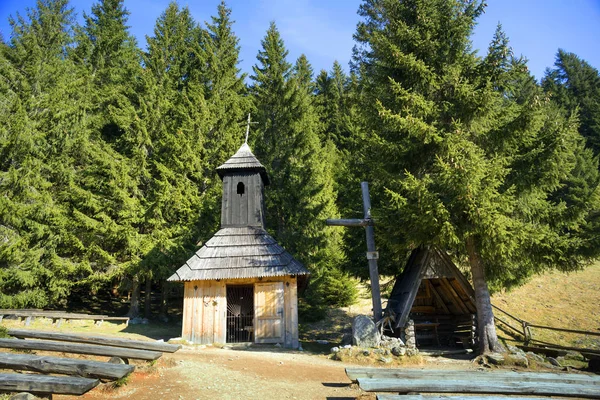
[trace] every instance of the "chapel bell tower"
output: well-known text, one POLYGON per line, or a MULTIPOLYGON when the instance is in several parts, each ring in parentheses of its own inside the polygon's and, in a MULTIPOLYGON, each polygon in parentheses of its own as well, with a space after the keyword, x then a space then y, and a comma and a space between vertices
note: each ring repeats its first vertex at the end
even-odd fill
POLYGON ((265 186, 270 183, 265 168, 254 155, 247 143, 244 143, 236 153, 227 161, 216 169, 223 182, 223 191, 221 217, 221 227, 243 227, 247 226, 265 228, 264 198, 263 194, 265 186))

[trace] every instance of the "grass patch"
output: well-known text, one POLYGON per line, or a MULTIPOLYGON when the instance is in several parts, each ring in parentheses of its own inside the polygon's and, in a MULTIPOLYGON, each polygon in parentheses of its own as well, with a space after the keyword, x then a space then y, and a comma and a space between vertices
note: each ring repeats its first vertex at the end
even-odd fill
POLYGON ((0 338, 11 338, 11 337, 8 333, 8 328, 4 326, 0 326, 0 338))
POLYGON ((122 387, 128 384, 130 377, 130 375, 127 375, 127 376, 120 378, 112 382, 112 388, 115 389, 122 387))
POLYGON ((161 339, 166 340, 173 338, 180 337, 181 333, 181 325, 176 323, 165 323, 157 321, 152 321, 148 324, 130 325, 127 326, 122 323, 112 323, 108 321, 104 321, 101 326, 96 326, 93 320, 76 320, 64 321, 59 328, 51 322, 53 320, 46 318, 36 318, 27 326, 15 319, 4 318, 0 326, 0 330, 4 328, 26 329, 74 334, 80 333, 84 333, 88 335, 111 336, 137 340, 146 340, 150 339, 155 340, 161 339))
POLYGON ((419 355, 397 357, 381 349, 364 349, 356 347, 340 349, 340 351, 330 356, 331 359, 348 363, 360 365, 393 367, 411 365, 423 365, 425 360, 419 355))
MULTIPOLYGON (((553 271, 534 277, 525 285, 510 291, 497 293, 492 296, 492 303, 500 308, 521 319, 533 324, 595 332, 599 332, 598 323, 600 316, 600 261, 583 270, 569 273, 553 271)), ((596 349, 600 349, 600 337, 555 331, 539 328, 530 328, 533 339, 568 346, 596 349)), ((495 311, 496 316, 500 317, 520 329, 519 324, 499 311, 495 311)), ((499 329, 497 334, 508 339, 512 333, 499 329)))

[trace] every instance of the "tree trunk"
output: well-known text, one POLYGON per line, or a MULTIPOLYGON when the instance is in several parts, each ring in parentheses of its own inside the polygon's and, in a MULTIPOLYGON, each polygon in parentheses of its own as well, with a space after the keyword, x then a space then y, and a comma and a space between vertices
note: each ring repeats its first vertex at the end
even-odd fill
POLYGON ((159 318, 163 321, 168 321, 168 309, 169 291, 170 287, 169 286, 169 282, 165 280, 162 282, 161 289, 161 296, 160 305, 159 318))
POLYGON ((149 273, 146 277, 145 287, 144 310, 144 317, 148 319, 150 318, 151 314, 151 287, 152 281, 151 276, 149 273))
POLYGON ((493 352, 505 352, 504 348, 497 337, 491 300, 485 276, 484 267, 480 256, 477 249, 477 241, 475 237, 471 236, 466 239, 466 245, 472 276, 475 293, 478 325, 478 330, 480 353, 485 354, 493 352))
POLYGON ((129 311, 127 315, 131 318, 137 318, 139 315, 139 309, 140 287, 140 283, 138 275, 134 275, 132 278, 132 290, 130 300, 130 306, 129 311))

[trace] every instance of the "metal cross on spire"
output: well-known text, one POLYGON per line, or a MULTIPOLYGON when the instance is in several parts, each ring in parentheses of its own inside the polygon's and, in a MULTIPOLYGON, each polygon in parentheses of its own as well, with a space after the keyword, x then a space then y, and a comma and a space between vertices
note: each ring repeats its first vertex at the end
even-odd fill
POLYGON ((259 122, 251 122, 251 114, 249 113, 248 115, 246 131, 245 140, 245 144, 247 144, 248 140, 250 125, 251 124, 256 124, 259 122))

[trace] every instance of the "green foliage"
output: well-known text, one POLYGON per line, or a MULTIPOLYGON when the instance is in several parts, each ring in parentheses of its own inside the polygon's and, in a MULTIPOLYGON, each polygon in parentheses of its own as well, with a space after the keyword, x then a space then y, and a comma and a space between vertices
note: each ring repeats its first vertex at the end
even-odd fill
MULTIPOLYGON (((339 155, 333 142, 321 140, 320 131, 321 127, 313 97, 312 69, 305 56, 300 57, 294 67, 286 61, 287 51, 276 27, 273 22, 262 42, 263 48, 257 56, 258 64, 253 67, 254 75, 250 77, 254 82, 251 88, 253 94, 258 124, 257 134, 253 138, 255 152, 269 173, 271 184, 266 194, 267 226, 282 245, 307 266, 314 276, 311 286, 317 287, 306 294, 307 298, 322 291, 331 291, 332 296, 344 297, 343 284, 333 287, 325 287, 326 281, 344 276, 333 274, 344 261, 345 256, 342 247, 342 233, 339 229, 325 228, 323 222, 327 218, 335 218, 339 216, 336 204, 335 169, 339 155)), ((309 301, 315 304, 320 301, 315 298, 309 301)))
MULTIPOLYGON (((366 1, 359 12, 366 19, 358 25, 356 38, 361 45, 354 56, 364 87, 362 102, 371 158, 371 169, 379 173, 373 177, 374 192, 386 193, 375 208, 384 231, 384 240, 399 262, 405 257, 406 251, 422 243, 433 244, 452 250, 461 259, 466 259, 466 240, 474 237, 489 280, 498 287, 519 283, 535 272, 547 267, 577 268, 582 265, 579 240, 574 236, 585 224, 586 202, 573 199, 568 207, 564 192, 576 172, 577 154, 582 157, 582 165, 593 161, 582 152, 582 144, 573 120, 565 118, 547 99, 528 72, 524 61, 513 57, 506 38, 499 27, 485 59, 479 59, 470 50, 469 36, 484 6, 479 2, 440 1, 427 3, 411 2, 366 1), (390 25, 403 28, 387 29, 390 25)), ((588 177, 589 188, 584 195, 589 200, 597 185, 593 177, 588 177)))
POLYGON ((555 102, 565 109, 570 114, 577 114, 579 118, 579 133, 586 138, 588 146, 593 149, 595 155, 600 154, 600 74, 597 69, 593 67, 573 53, 559 49, 553 69, 547 69, 545 76, 542 81, 542 86, 555 102))
POLYGON ((0 326, 0 338, 11 338, 10 334, 9 336, 8 333, 8 328, 4 326, 0 326))
POLYGON ((576 269, 600 254, 600 174, 598 170, 600 82, 598 71, 573 54, 559 50, 554 70, 548 70, 541 87, 527 71, 526 60, 513 57, 507 37, 499 27, 484 58, 472 53, 469 37, 484 5, 477 1, 442 0, 422 1, 366 0, 361 7, 352 72, 346 75, 339 63, 315 77, 304 54, 292 65, 275 23, 268 28, 248 87, 238 66, 240 49, 229 8, 221 1, 214 17, 201 28, 188 10, 172 2, 158 19, 144 54, 127 28, 128 13, 122 0, 99 0, 84 17, 84 26, 77 26, 67 0, 39 0, 36 7, 10 21, 12 29, 10 40, 0 45, 0 308, 63 305, 75 285, 96 289, 122 279, 133 292, 132 313, 137 313, 136 292, 144 278, 162 282, 219 226, 221 183, 214 169, 230 157, 243 141, 243 123, 250 110, 254 121, 249 141, 272 179, 266 191, 267 227, 280 243, 312 271, 312 282, 300 306, 302 314, 323 315, 324 307, 350 305, 357 297, 354 276, 367 278, 362 230, 325 227, 325 218, 362 217, 360 181, 370 182, 382 274, 396 274, 410 249, 421 244, 434 244, 450 250, 460 262, 467 259, 466 242, 473 239, 493 288, 515 285, 544 268, 576 269))

